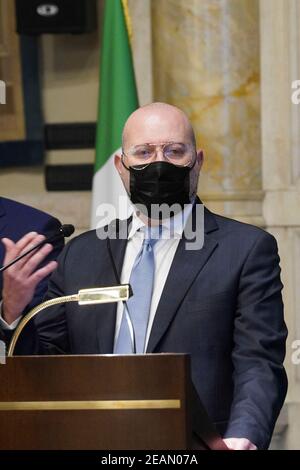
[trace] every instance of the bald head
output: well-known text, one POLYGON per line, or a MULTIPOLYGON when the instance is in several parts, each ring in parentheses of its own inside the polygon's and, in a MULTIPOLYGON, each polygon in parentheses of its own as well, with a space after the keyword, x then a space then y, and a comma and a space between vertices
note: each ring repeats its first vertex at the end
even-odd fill
MULTIPOLYGON (((178 108, 168 104, 158 102, 144 106, 138 109, 131 114, 125 124, 122 138, 123 152, 126 154, 130 148, 140 145, 146 144, 161 144, 171 142, 190 144, 194 147, 195 153, 195 161, 190 173, 190 194, 192 198, 196 194, 198 178, 203 160, 203 154, 202 150, 196 151, 196 145, 194 132, 190 122, 185 113, 178 108)), ((130 194, 130 174, 126 165, 122 164, 122 155, 115 154, 115 164, 116 168, 119 173, 128 194, 130 194)))
POLYGON ((146 143, 182 142, 191 144, 195 147, 195 136, 192 126, 185 113, 178 108, 169 104, 156 102, 149 104, 138 109, 131 114, 125 124, 122 139, 122 143, 125 150, 129 147, 146 143))

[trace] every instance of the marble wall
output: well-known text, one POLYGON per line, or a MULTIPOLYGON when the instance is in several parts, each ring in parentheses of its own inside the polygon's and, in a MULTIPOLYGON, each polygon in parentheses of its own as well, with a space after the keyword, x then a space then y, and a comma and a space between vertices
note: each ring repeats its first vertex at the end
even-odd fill
POLYGON ((206 157, 199 188, 200 194, 210 207, 240 218, 261 223, 261 151, 260 128, 260 76, 259 53, 259 0, 161 0, 152 2, 153 69, 154 75, 154 99, 173 103, 186 111, 194 126, 199 146, 204 149, 206 157))
POLYGON ((300 0, 260 0, 261 72, 261 98, 262 158, 262 179, 265 196, 263 203, 263 215, 267 229, 275 235, 278 242, 281 259, 282 275, 284 286, 285 317, 289 331, 286 360, 289 382, 289 391, 281 421, 281 432, 273 442, 275 448, 300 449, 300 364, 296 364, 292 359, 293 351, 293 342, 300 339, 300 175, 300 106, 292 103, 291 96, 293 91, 291 86, 293 81, 300 79, 300 0))

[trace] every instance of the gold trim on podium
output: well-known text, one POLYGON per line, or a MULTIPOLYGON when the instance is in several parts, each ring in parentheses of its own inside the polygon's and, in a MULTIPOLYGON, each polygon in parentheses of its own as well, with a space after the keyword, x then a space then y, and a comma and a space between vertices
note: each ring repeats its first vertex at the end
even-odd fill
POLYGON ((113 400, 115 401, 105 400, 77 401, 27 401, 5 402, 0 402, 0 411, 40 411, 63 410, 127 410, 150 409, 181 409, 181 401, 177 399, 166 399, 164 400, 113 400))

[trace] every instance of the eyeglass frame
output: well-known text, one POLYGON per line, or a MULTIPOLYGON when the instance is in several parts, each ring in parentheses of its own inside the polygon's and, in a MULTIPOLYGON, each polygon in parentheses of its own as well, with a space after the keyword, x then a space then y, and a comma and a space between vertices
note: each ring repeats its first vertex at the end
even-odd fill
MULTIPOLYGON (((182 168, 188 167, 191 169, 193 168, 196 162, 196 157, 194 161, 193 163, 193 158, 190 160, 192 161, 185 165, 177 165, 173 163, 170 163, 168 159, 165 157, 164 152, 164 147, 168 145, 176 144, 181 145, 187 146, 193 148, 194 151, 195 149, 195 154, 197 154, 196 150, 193 144, 185 144, 182 142, 175 142, 169 141, 171 142, 157 143, 146 143, 140 144, 134 147, 146 145, 144 146, 155 146, 156 151, 155 154, 157 157, 157 147, 161 148, 164 159, 169 163, 182 168), (192 164, 193 165, 189 166, 191 162, 192 164)), ((142 170, 154 162, 152 161, 148 163, 147 163, 140 168, 135 168, 139 165, 135 165, 127 167, 125 163, 124 162, 124 157, 131 158, 124 151, 123 147, 122 149, 121 160, 124 167, 128 170, 131 168, 133 168, 137 170, 142 170)))

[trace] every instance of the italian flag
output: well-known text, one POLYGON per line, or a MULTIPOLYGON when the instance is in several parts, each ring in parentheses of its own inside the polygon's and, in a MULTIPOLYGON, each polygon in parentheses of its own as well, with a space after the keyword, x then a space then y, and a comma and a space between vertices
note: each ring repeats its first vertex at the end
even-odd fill
POLYGON ((129 215, 119 210, 119 196, 125 197, 126 193, 113 162, 115 153, 119 153, 121 149, 121 139, 123 127, 128 117, 138 106, 138 100, 134 72, 131 46, 130 42, 131 34, 131 28, 127 0, 105 0, 104 20, 100 67, 100 89, 98 109, 98 120, 96 138, 96 155, 93 182, 92 205, 92 227, 96 228, 102 225, 103 213, 103 204, 113 204, 117 217, 123 218, 129 215))

